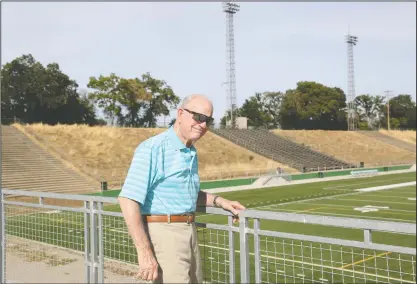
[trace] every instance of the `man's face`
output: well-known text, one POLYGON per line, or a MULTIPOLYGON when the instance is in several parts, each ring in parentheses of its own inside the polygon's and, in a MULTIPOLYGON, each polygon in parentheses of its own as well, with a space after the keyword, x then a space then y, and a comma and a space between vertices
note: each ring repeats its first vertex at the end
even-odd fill
POLYGON ((183 108, 178 110, 178 115, 177 115, 179 122, 179 127, 182 137, 188 141, 192 141, 194 142, 204 136, 208 129, 207 122, 201 122, 207 118, 211 118, 213 110, 211 104, 204 98, 200 98, 196 97, 191 101, 183 108))

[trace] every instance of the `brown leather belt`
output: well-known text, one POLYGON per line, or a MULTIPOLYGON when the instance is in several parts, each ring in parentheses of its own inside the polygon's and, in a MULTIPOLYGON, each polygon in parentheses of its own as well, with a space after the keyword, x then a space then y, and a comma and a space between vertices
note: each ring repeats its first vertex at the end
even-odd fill
POLYGON ((151 222, 172 223, 187 223, 189 224, 195 221, 195 215, 188 215, 144 215, 143 218, 144 218, 146 222, 150 223, 151 222))

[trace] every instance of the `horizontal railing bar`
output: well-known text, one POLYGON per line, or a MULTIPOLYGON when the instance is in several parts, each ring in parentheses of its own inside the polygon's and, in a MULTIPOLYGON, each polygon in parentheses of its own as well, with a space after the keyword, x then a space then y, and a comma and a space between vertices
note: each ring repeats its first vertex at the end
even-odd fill
POLYGON ((211 214, 227 216, 232 216, 232 213, 228 211, 226 211, 220 208, 210 207, 197 207, 196 210, 196 212, 211 214))
MULTIPOLYGON (((288 233, 279 232, 263 230, 259 230, 258 234, 262 236, 275 237, 289 239, 304 241, 309 241, 319 243, 323 243, 336 245, 353 247, 365 249, 371 249, 387 251, 406 254, 415 255, 416 253, 416 248, 405 247, 388 245, 382 244, 371 243, 365 244, 364 242, 332 238, 322 237, 307 235, 288 233)), ((249 229, 248 227, 247 232, 254 235, 254 229, 249 229)))
POLYGON ((79 212, 81 213, 90 212, 88 209, 82 208, 67 207, 63 206, 51 205, 40 204, 34 203, 28 203, 24 202, 10 201, 4 200, 3 203, 9 205, 13 205, 25 207, 29 207, 45 209, 57 210, 64 211, 79 212))
POLYGON ((196 226, 200 228, 213 229, 225 231, 229 231, 230 229, 234 232, 239 232, 239 228, 237 227, 230 227, 226 225, 222 225, 207 223, 203 223, 195 222, 196 226))
POLYGON ((122 213, 120 212, 105 211, 103 210, 94 210, 94 212, 99 213, 104 216, 108 216, 119 217, 123 218, 124 217, 122 213))
POLYGON ((300 214, 294 213, 275 212, 255 210, 246 210, 241 212, 240 217, 244 217, 261 219, 282 221, 321 225, 326 226, 341 227, 355 229, 365 229, 377 231, 381 231, 399 233, 416 234, 416 223, 392 222, 371 220, 328 216, 300 214))
POLYGON ((2 193, 5 195, 9 194, 11 195, 18 196, 39 197, 59 199, 65 200, 88 201, 93 202, 97 202, 110 203, 117 204, 118 202, 117 198, 111 197, 105 197, 88 195, 68 194, 60 193, 46 192, 26 191, 22 190, 18 190, 2 189, 2 193))

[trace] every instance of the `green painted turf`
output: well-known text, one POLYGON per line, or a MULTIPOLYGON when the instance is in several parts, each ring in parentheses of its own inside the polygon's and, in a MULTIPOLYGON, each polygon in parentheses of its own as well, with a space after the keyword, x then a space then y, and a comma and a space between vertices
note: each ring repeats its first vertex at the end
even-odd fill
MULTIPOLYGON (((416 180, 415 173, 408 173, 367 178, 324 182, 219 194, 227 198, 239 200, 249 207, 264 210, 362 218, 381 220, 397 219, 406 222, 415 222, 416 202, 408 199, 415 197, 415 187, 406 187, 375 192, 355 193, 355 189, 412 181, 416 180), (368 205, 390 207, 376 212, 362 213, 353 209, 368 205)), ((260 249, 262 273, 262 282, 322 282, 320 278, 327 279, 328 283, 337 282, 382 282, 391 283, 399 280, 414 281, 411 275, 415 266, 415 257, 382 251, 374 251, 279 238, 260 237, 260 249)), ((84 215, 80 213, 54 213, 46 214, 30 209, 23 213, 21 207, 6 205, 6 230, 7 234, 47 243, 80 251, 84 251, 84 215)), ((228 233, 216 230, 202 229, 199 233, 202 254, 205 263, 204 267, 206 280, 214 283, 227 282, 228 276, 228 233)), ((104 256, 110 258, 131 263, 137 263, 136 254, 122 217, 103 216, 104 256)), ((363 240, 363 232, 359 230, 277 221, 261 220, 261 230, 267 230, 361 241, 363 240)), ((373 242, 402 246, 415 247, 416 236, 381 233, 373 233, 373 242)), ((200 214, 197 218, 197 222, 227 224, 226 217, 200 214)), ((240 253, 239 237, 235 235, 234 239, 237 277, 240 281, 239 263, 240 253)), ((254 271, 254 239, 249 236, 249 250, 251 254, 252 272, 254 271)), ((117 206, 109 206, 106 210, 120 211, 117 206)), ((255 275, 251 272, 251 282, 255 275)), ((251 220, 248 225, 254 226, 251 220)))

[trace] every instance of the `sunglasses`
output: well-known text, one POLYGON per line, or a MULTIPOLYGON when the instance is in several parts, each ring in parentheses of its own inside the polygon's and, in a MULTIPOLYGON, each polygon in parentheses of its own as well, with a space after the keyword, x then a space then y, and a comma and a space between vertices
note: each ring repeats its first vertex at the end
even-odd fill
POLYGON ((214 119, 213 117, 209 117, 203 114, 197 113, 184 108, 184 110, 192 114, 194 120, 200 123, 202 123, 206 122, 207 126, 208 125, 212 123, 214 119))

